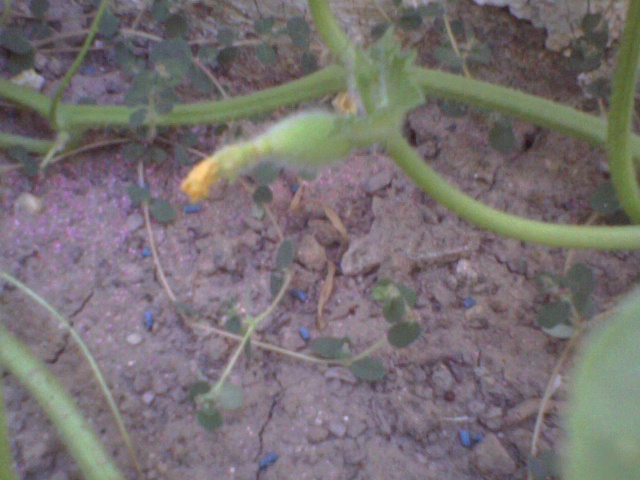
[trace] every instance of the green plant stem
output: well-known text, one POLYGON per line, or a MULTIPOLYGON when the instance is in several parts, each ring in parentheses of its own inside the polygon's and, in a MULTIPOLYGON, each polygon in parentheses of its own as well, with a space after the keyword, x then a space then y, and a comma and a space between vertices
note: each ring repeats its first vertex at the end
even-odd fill
MULTIPOLYGON (((425 93, 430 96, 452 100, 499 112, 530 123, 600 146, 605 146, 607 141, 607 124, 605 120, 558 103, 513 89, 440 71, 421 68, 416 68, 413 74, 414 80, 425 89, 425 93)), ((640 157, 640 137, 633 134, 630 138, 630 152, 633 157, 640 157)))
POLYGON ((640 223, 640 192, 636 178, 636 174, 629 150, 629 135, 632 120, 638 63, 640 56, 640 0, 630 0, 626 15, 625 28, 619 51, 612 85, 611 106, 609 115, 607 144, 608 150, 608 159, 612 185, 621 206, 634 223, 640 223))
POLYGON ((338 25, 335 17, 332 13, 327 0, 309 0, 309 8, 315 25, 321 37, 333 54, 338 58, 342 58, 343 56, 352 45, 349 39, 342 29, 338 25))
POLYGON ((208 394, 214 398, 219 391, 230 374, 240 355, 244 350, 245 346, 250 339, 257 326, 266 318, 271 315, 282 299, 291 281, 292 273, 288 270, 282 285, 278 293, 266 310, 256 317, 248 319, 248 327, 234 353, 227 363, 226 367, 212 391, 208 394))
POLYGON ((0 479, 7 480, 18 480, 18 477, 14 467, 13 457, 10 444, 7 424, 6 419, 3 392, 3 386, 2 369, 0 369, 0 479))
POLYGON ((4 148, 19 147, 24 147, 27 151, 40 154, 46 154, 53 144, 53 142, 48 140, 42 140, 30 137, 2 132, 0 132, 0 147, 4 148))
POLYGON ((90 480, 121 480, 125 478, 115 465, 89 424, 77 407, 71 397, 56 378, 39 359, 0 323, 0 364, 18 379, 38 402, 49 418, 56 426, 65 444, 86 478, 90 480))
POLYGON ((49 120, 54 129, 69 129, 64 123, 60 124, 60 120, 58 119, 56 114, 63 94, 66 88, 77 71, 89 50, 98 31, 101 22, 107 9, 109 0, 101 0, 100 4, 87 36, 80 51, 76 57, 73 63, 61 81, 52 102, 48 117, 49 120))
POLYGON ((387 152, 411 179, 434 199, 461 217, 480 227, 507 237, 554 247, 595 249, 599 250, 624 249, 640 249, 640 227, 632 226, 610 227, 560 225, 525 219, 517 216, 505 213, 485 205, 462 192, 446 181, 422 160, 400 134, 397 133, 388 137, 386 144, 387 152))
POLYGON ((84 342, 77 332, 65 317, 64 317, 39 295, 24 284, 12 276, 0 271, 0 277, 18 288, 30 298, 41 306, 55 318, 68 330, 71 336, 80 349, 83 356, 88 363, 105 397, 116 422, 120 433, 130 454, 132 460, 137 471, 142 472, 136 457, 134 448, 114 399, 109 390, 106 382, 95 360, 84 342))
MULTIPOLYGON (((155 118, 156 126, 170 126, 208 124, 236 120, 271 111, 279 107, 290 106, 344 90, 346 85, 346 71, 340 66, 330 66, 303 78, 289 83, 250 94, 225 100, 178 105, 168 115, 160 115, 155 118)), ((100 106, 60 104, 57 116, 68 131, 74 131, 107 126, 118 127, 128 127, 129 118, 134 109, 123 106, 100 106)), ((34 110, 42 116, 47 117, 51 104, 51 99, 25 87, 19 87, 6 80, 0 80, 0 96, 10 101, 34 110)))

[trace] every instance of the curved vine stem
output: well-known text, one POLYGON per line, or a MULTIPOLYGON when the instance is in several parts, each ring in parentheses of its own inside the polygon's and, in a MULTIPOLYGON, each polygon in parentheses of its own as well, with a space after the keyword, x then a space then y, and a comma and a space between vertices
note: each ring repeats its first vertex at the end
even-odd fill
POLYGON ((474 199, 447 182, 421 159, 406 141, 399 132, 391 135, 386 141, 387 152, 413 181, 437 201, 461 217, 480 227, 507 237, 549 246, 568 248, 580 248, 604 250, 619 249, 640 249, 640 226, 599 227, 591 226, 561 225, 526 219, 497 210, 474 199))
POLYGON ((607 142, 609 166, 611 177, 611 181, 621 206, 634 223, 640 223, 640 192, 636 178, 636 173, 629 150, 629 135, 634 107, 638 61, 640 57, 640 0, 630 0, 626 16, 625 27, 614 74, 612 89, 611 104, 609 116, 607 142))

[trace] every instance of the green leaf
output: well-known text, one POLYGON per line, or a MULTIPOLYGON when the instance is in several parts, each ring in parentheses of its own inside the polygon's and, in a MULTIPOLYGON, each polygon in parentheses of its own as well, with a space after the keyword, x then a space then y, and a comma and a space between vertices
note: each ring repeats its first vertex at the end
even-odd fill
POLYGON ((396 348, 402 348, 407 346, 414 342, 419 337, 421 332, 421 328, 419 324, 415 322, 404 322, 400 323, 397 323, 388 330, 387 337, 389 344, 396 348))
POLYGON ((640 442, 638 434, 640 430, 640 343, 640 296, 637 291, 627 297, 601 325, 599 329, 591 333, 573 371, 572 378, 573 391, 566 409, 567 444, 563 448, 566 457, 562 476, 565 480, 640 479, 640 442))
POLYGON ((277 59, 276 53, 273 47, 266 43, 261 43, 257 48, 256 53, 257 57, 263 64, 267 65, 271 65, 275 63, 277 59))
POLYGON ((581 262, 571 267, 563 279, 563 285, 568 286, 571 292, 573 305, 581 316, 585 313, 589 304, 590 296, 594 289, 595 283, 591 269, 581 262))
POLYGON ((49 0, 31 0, 30 5, 30 9, 33 15, 37 19, 44 19, 48 10, 50 6, 49 0))
POLYGON ((404 319, 406 312, 404 299, 401 297, 397 297, 386 300, 383 306, 383 315, 386 320, 391 323, 401 322, 404 319))
POLYGON ((237 315, 232 315, 225 323, 225 328, 228 332, 233 333, 238 335, 242 334, 242 322, 241 318, 237 315))
POLYGON ((148 107, 143 107, 135 110, 130 114, 129 119, 129 124, 130 128, 135 130, 143 125, 147 118, 148 111, 148 107))
POLYGON ((314 72, 318 69, 318 64, 317 60, 316 55, 308 51, 302 52, 301 61, 301 67, 303 74, 307 75, 314 72))
POLYGON ((1 46, 10 52, 22 56, 26 56, 33 52, 33 47, 28 39, 19 28, 11 26, 4 28, 0 33, 0 46, 1 46))
POLYGON ((273 199, 273 194, 270 187, 261 185, 257 187, 254 191, 252 195, 252 199, 255 203, 260 204, 270 203, 273 199))
POLYGON ((262 186, 266 186, 272 183, 277 180, 280 174, 281 168, 276 166, 269 162, 261 162, 250 171, 250 176, 256 181, 258 185, 262 186))
POLYGON ((340 338, 332 337, 320 337, 309 341, 309 347, 313 353, 320 357, 327 359, 341 359, 348 358, 349 354, 343 349, 348 340, 347 337, 340 338))
POLYGON ((167 200, 155 198, 150 201, 149 209, 152 217, 157 221, 164 224, 172 222, 175 218, 176 214, 174 208, 167 200))
POLYGON ((254 28, 257 35, 263 35, 267 34, 271 32, 275 23, 275 18, 271 16, 265 18, 261 18, 254 21, 254 28))
POLYGON ((543 450, 534 457, 529 455, 527 459, 527 467, 536 480, 545 480, 548 478, 561 478, 561 460, 558 454, 551 450, 543 450))
POLYGON ((169 9, 170 5, 169 0, 155 0, 151 8, 151 15, 153 20, 159 23, 163 22, 169 17, 170 13, 169 9))
POLYGON ((382 37, 390 26, 391 25, 387 22, 382 22, 384 23, 379 23, 373 26, 371 30, 371 36, 375 42, 376 39, 377 40, 382 37))
POLYGON ((150 160, 155 163, 158 164, 164 163, 166 161, 167 155, 166 151, 162 148, 154 144, 148 151, 150 160))
POLYGON ((220 65, 228 68, 231 64, 237 57, 237 47, 227 47, 229 48, 224 48, 219 51, 217 57, 217 61, 220 65))
POLYGON ((390 279, 386 278, 381 278, 376 284, 372 290, 372 298, 377 301, 382 302, 386 301, 386 300, 397 296, 393 288, 394 284, 390 279))
POLYGON ((278 250, 276 255, 275 268, 277 270, 285 270, 290 266, 294 259, 296 251, 295 245, 293 241, 289 239, 282 242, 278 250))
POLYGON ((194 402, 197 397, 204 394, 207 394, 212 388, 210 383, 205 381, 198 381, 191 385, 189 389, 189 393, 188 395, 189 401, 194 402))
POLYGON ((191 49, 186 41, 180 38, 174 38, 160 42, 152 51, 149 57, 159 75, 166 80, 173 80, 173 85, 179 83, 189 72, 192 61, 191 49))
POLYGON ((415 291, 411 289, 403 284, 395 284, 402 296, 408 308, 412 308, 415 306, 417 299, 415 291))
POLYGON ((354 375, 357 378, 362 380, 371 382, 380 381, 386 376, 386 370, 384 366, 380 361, 369 357, 366 357, 357 361, 350 363, 348 367, 354 375))
POLYGON ((148 189, 134 185, 130 185, 126 187, 126 192, 133 206, 140 206, 144 202, 149 201, 151 197, 148 189))
POLYGON ((601 13, 587 13, 583 18, 581 22, 581 27, 584 33, 593 31, 597 29, 601 22, 603 17, 601 13))
POLYGON ((217 35, 217 39, 220 44, 225 47, 231 47, 235 40, 236 36, 234 30, 230 28, 224 27, 219 30, 217 35))
POLYGON ((595 80, 588 85, 587 84, 586 91, 591 95, 597 98, 606 99, 610 97, 612 91, 611 88, 611 83, 610 79, 602 77, 595 80))
POLYGON ((288 20, 286 26, 286 31, 295 47, 302 49, 308 48, 310 40, 310 28, 304 17, 298 17, 293 17, 288 20))
POLYGON ((20 146, 13 146, 8 149, 7 153, 11 159, 21 164, 23 170, 27 176, 32 177, 38 175, 39 171, 39 167, 38 163, 29 153, 24 147, 20 146))
POLYGON ((549 329, 559 324, 570 324, 571 312, 571 305, 563 299, 543 305, 537 313, 537 324, 541 327, 549 329))
POLYGON ((284 276, 281 271, 271 272, 270 279, 270 292, 272 298, 276 296, 281 290, 284 283, 284 276))
POLYGON ((130 43, 123 41, 117 41, 114 46, 114 54, 116 62, 121 69, 126 73, 132 73, 135 68, 136 58, 134 54, 130 43))
POLYGON ((561 283, 561 279, 556 275, 553 272, 542 271, 535 274, 534 281, 539 293, 544 294, 557 294, 561 283))
POLYGON ((189 154, 187 150, 184 146, 180 145, 174 145, 173 148, 173 156, 174 160, 178 162, 181 165, 187 166, 192 164, 189 154))
POLYGON ((188 31, 188 25, 185 16, 181 13, 176 13, 171 15, 165 20, 164 24, 166 35, 170 38, 174 38, 185 37, 188 31))
POLYGON ((241 388, 229 381, 225 381, 217 392, 216 397, 216 401, 221 408, 225 410, 234 410, 239 408, 242 406, 243 398, 241 388))
POLYGON ((614 190, 611 183, 603 183, 597 187, 595 192, 590 196, 590 204, 593 210, 605 216, 610 216, 621 210, 621 208, 614 190))
POLYGON ((104 13, 102 20, 99 27, 99 31, 100 35, 106 38, 111 38, 117 34, 119 30, 119 22, 115 15, 111 11, 107 9, 104 13))
POLYGON ((408 8, 404 8, 400 17, 398 20, 398 25, 401 29, 406 30, 415 30, 419 28, 422 24, 422 16, 417 8, 410 7, 408 8))
POLYGON ((214 408, 204 410, 200 410, 196 412, 196 418, 198 422, 202 427, 208 431, 213 431, 219 428, 223 425, 223 418, 220 412, 214 408))
POLYGON ((500 117, 493 125, 489 132, 489 143, 493 149, 500 153, 505 154, 513 150, 516 145, 516 139, 512 128, 510 119, 506 117, 500 117))

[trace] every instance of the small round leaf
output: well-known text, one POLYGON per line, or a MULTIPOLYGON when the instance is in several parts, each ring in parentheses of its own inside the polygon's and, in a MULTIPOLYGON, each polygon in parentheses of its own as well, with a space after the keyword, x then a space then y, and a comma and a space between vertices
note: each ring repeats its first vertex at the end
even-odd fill
POLYGON ((383 315, 386 320, 391 323, 401 322, 404 319, 406 312, 404 299, 401 297, 394 297, 386 300, 383 306, 383 315))
POLYGON ((269 162, 261 162, 251 170, 250 175, 259 185, 264 186, 268 185, 272 183, 279 177, 281 169, 269 162))
POLYGON ((126 192, 133 206, 140 206, 144 202, 149 201, 151 197, 148 189, 134 185, 130 185, 126 187, 126 192))
POLYGON ((253 191, 252 198, 255 203, 260 204, 270 203, 273 199, 273 194, 271 190, 268 186, 259 186, 253 191))
POLYGON ((402 348, 407 346, 414 342, 419 336, 421 332, 421 328, 419 324, 415 322, 403 322, 393 325, 389 330, 387 336, 388 341, 394 348, 402 348))
POLYGON ((567 301, 559 300, 554 302, 543 305, 538 312, 536 320, 539 326, 548 329, 562 323, 569 324, 570 322, 571 306, 567 301))
POLYGON ((213 409, 202 410, 196 411, 196 418, 198 422, 202 427, 208 431, 213 431, 219 428, 223 425, 223 418, 218 409, 212 408, 213 409))
POLYGON ((169 16, 164 23, 166 33, 169 38, 173 38, 184 37, 187 33, 188 29, 188 25, 186 19, 184 15, 180 13, 176 13, 169 16))
POLYGON ((346 353, 343 349, 343 347, 347 341, 346 337, 341 338, 331 337, 320 337, 313 340, 309 343, 309 347, 313 353, 323 358, 330 359, 339 359, 347 357, 346 353))
POLYGON ((225 410, 234 410, 239 408, 242 406, 243 398, 241 388, 229 381, 225 381, 217 392, 216 397, 216 401, 221 408, 225 410))
POLYGON ((500 153, 505 154, 514 149, 516 145, 516 139, 509 119, 503 117, 495 123, 489 131, 489 142, 492 148, 500 153))
POLYGON ((267 65, 271 65, 275 63, 277 59, 276 53, 273 47, 266 43, 261 43, 257 48, 256 53, 257 57, 263 64, 267 65))
POLYGON ((196 398, 201 395, 206 394, 211 390, 211 384, 206 381, 198 381, 190 386, 189 391, 188 397, 191 402, 194 402, 196 398))
POLYGON ((295 246, 293 241, 288 239, 283 241, 280 246, 276 255, 275 269, 280 270, 284 270, 290 266, 295 256, 296 251, 295 246))
POLYGON ((291 39, 294 46, 301 49, 305 49, 308 47, 310 39, 310 27, 304 17, 294 17, 287 20, 286 31, 291 39))
POLYGON ((157 221, 164 224, 172 222, 175 218, 176 215, 173 206, 167 201, 163 199, 153 199, 150 204, 150 212, 153 218, 157 221))
POLYGON ((349 368, 356 378, 366 381, 373 382, 382 380, 386 374, 386 370, 384 366, 380 361, 369 357, 364 358, 350 364, 349 368))
POLYGON ((273 28, 275 24, 275 18, 272 16, 264 18, 261 18, 254 21, 254 28, 257 35, 262 35, 270 33, 273 28))

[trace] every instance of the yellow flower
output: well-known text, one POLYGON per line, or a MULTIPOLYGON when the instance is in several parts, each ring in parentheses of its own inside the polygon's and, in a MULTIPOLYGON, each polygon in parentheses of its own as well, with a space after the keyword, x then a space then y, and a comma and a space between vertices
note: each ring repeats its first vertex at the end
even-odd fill
POLYGON ((181 184, 181 188, 188 196, 191 202, 197 202, 207 197, 210 187, 218 180, 219 176, 220 166, 218 160, 217 155, 213 155, 204 159, 193 168, 181 184))

